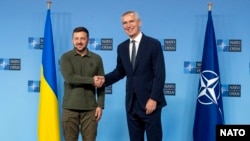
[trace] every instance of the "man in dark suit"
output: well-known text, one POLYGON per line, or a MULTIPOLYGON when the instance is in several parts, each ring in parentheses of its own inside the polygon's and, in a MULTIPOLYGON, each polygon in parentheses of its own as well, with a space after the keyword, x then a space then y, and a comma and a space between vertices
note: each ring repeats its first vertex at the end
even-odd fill
POLYGON ((122 79, 126 76, 127 79, 126 84, 126 102, 127 122, 129 131, 130 141, 144 141, 144 132, 146 132, 147 141, 162 141, 162 130, 161 115, 162 107, 166 106, 166 101, 163 93, 163 89, 165 80, 165 66, 163 52, 159 41, 142 33, 140 29, 141 25, 141 21, 139 15, 134 11, 126 11, 122 16, 122 22, 123 28, 126 33, 130 38, 118 45, 117 54, 117 64, 115 69, 111 72, 105 75, 105 86, 108 86, 122 79), (133 57, 132 53, 133 41, 136 47, 135 51, 136 57, 134 67, 133 66, 131 60, 133 57))

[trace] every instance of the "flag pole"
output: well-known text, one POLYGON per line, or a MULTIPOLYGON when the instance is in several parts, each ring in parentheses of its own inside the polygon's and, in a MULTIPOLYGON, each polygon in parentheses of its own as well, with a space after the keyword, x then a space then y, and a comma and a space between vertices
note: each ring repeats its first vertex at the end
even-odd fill
POLYGON ((208 3, 208 10, 211 11, 212 11, 212 3, 210 3, 212 2, 208 3))
POLYGON ((48 0, 47 3, 48 9, 50 9, 52 3, 51 0, 48 0))

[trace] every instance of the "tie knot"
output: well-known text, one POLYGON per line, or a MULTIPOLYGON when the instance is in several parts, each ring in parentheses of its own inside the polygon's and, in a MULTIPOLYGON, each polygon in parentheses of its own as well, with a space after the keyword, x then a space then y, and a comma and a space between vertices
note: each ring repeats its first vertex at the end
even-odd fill
POLYGON ((135 40, 130 41, 133 43, 135 43, 135 40))

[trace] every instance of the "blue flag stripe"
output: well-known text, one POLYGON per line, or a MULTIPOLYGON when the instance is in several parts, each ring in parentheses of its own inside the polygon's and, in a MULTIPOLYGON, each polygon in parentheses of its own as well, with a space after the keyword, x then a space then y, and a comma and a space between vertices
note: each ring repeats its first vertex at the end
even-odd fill
POLYGON ((54 59, 55 61, 54 49, 53 36, 50 14, 50 10, 48 10, 47 13, 45 26, 44 39, 44 44, 42 58, 42 63, 44 72, 44 76, 47 82, 51 88, 54 92, 57 97, 57 90, 56 77, 55 63, 54 59))

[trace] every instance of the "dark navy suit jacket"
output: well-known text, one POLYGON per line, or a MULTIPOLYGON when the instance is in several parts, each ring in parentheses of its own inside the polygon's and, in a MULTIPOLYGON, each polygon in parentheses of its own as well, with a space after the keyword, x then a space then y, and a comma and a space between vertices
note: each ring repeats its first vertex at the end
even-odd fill
POLYGON ((115 69, 111 72, 105 75, 105 86, 108 86, 118 81, 126 76, 127 80, 126 81, 126 109, 128 112, 131 108, 131 104, 135 96, 139 104, 140 108, 145 109, 146 103, 149 98, 157 101, 157 108, 161 108, 167 104, 164 96, 163 91, 165 80, 165 66, 163 53, 161 45, 159 41, 143 34, 139 46, 136 59, 134 71, 132 65, 130 61, 129 49, 130 39, 126 40, 118 45, 117 52, 117 64, 115 69))

